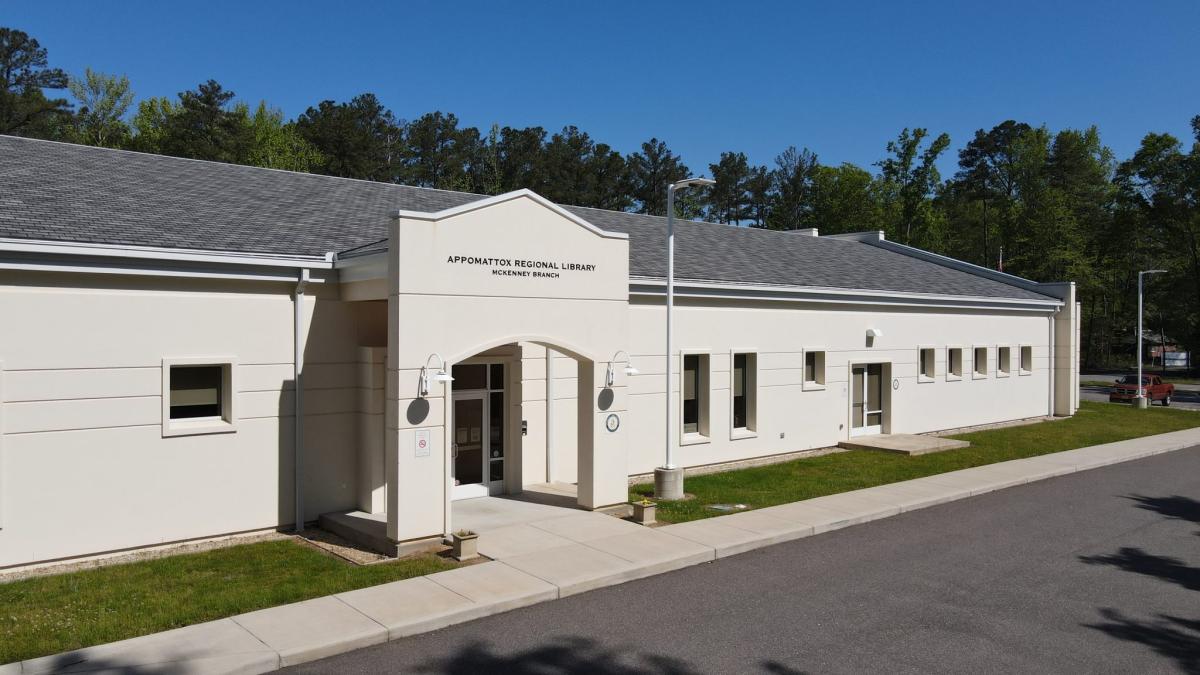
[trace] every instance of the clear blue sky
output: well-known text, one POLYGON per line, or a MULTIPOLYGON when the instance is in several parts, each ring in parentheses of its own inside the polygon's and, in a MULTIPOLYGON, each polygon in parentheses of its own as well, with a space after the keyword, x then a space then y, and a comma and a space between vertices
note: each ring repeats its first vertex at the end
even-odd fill
POLYGON ((1194 0, 1009 2, 617 2, 221 2, 65 2, 0 0, 0 24, 26 30, 48 48, 52 64, 76 74, 86 67, 129 76, 139 97, 175 94, 213 77, 251 103, 264 98, 291 117, 323 99, 343 100, 370 90, 403 119, 434 110, 453 112, 468 125, 538 125, 554 130, 571 123, 626 153, 653 135, 663 139, 699 174, 725 150, 744 150, 755 163, 768 163, 788 145, 812 148, 824 163, 853 162, 867 167, 883 155, 885 144, 907 125, 948 132, 953 142, 942 172, 953 172, 957 150, 977 130, 1010 118, 1055 128, 1096 126, 1120 158, 1130 155, 1146 131, 1166 131, 1188 139, 1188 119, 1200 112, 1200 4, 1194 0))

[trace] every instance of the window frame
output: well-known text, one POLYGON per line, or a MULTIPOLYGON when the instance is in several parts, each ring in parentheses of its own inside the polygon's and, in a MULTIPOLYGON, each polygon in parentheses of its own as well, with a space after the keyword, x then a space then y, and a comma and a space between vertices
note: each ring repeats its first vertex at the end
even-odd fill
POLYGON ((945 361, 946 381, 961 381, 963 368, 963 355, 964 347, 961 345, 947 345, 945 348, 945 361), (954 372, 952 366, 951 352, 958 351, 958 373, 954 372))
POLYGON ((917 379, 918 383, 931 383, 936 381, 937 375, 937 361, 936 357, 937 349, 935 345, 918 345, 918 374, 917 379), (928 350, 931 354, 932 366, 932 374, 927 375, 922 367, 921 360, 923 353, 928 350))
POLYGON ((827 347, 817 345, 803 347, 801 353, 802 391, 821 391, 826 389, 827 377, 827 347), (817 379, 807 380, 807 360, 809 352, 816 354, 814 368, 814 375, 817 379))
POLYGON ((1001 378, 1010 378, 1012 369, 1011 358, 1012 345, 997 345, 995 361, 996 363, 996 377, 1001 378))
POLYGON ((729 375, 729 401, 730 439, 735 440, 747 438, 753 438, 757 436, 758 369, 758 351, 750 349, 731 349, 729 356, 730 360, 729 375), (740 427, 734 426, 734 403, 736 382, 735 369, 735 360, 737 355, 745 355, 747 359, 746 392, 746 426, 740 427))
POLYGON ((1019 350, 1018 355, 1018 369, 1017 367, 1018 376, 1028 376, 1033 374, 1033 345, 1027 344, 1018 345, 1019 350), (1024 357, 1025 349, 1029 350, 1028 368, 1025 367, 1026 363, 1024 357))
POLYGON ((678 406, 677 410, 678 422, 678 441, 680 446, 703 444, 711 442, 711 423, 712 389, 711 383, 712 361, 709 349, 691 348, 693 349, 680 349, 678 369, 678 406), (699 373, 697 388, 697 394, 702 396, 697 406, 697 432, 684 432, 684 387, 685 361, 687 356, 697 356, 699 373))
POLYGON ((163 357, 162 362, 161 425, 163 438, 183 436, 232 433, 237 431, 238 423, 236 399, 237 395, 237 358, 232 356, 204 356, 202 357, 163 357), (216 418, 173 419, 170 417, 171 374, 172 367, 209 366, 221 368, 222 378, 221 415, 216 418))
POLYGON ((972 367, 971 369, 972 379, 986 379, 989 377, 990 357, 990 346, 986 345, 972 345, 972 367), (977 353, 981 348, 984 353, 983 363, 984 369, 982 373, 978 371, 977 353))

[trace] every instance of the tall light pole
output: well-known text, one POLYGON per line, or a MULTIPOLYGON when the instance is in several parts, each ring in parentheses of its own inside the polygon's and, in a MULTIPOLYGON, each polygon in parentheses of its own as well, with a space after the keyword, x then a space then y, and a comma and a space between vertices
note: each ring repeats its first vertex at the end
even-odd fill
POLYGON ((1137 392, 1133 404, 1138 408, 1147 408, 1149 403, 1144 395, 1143 376, 1143 279, 1144 275, 1160 273, 1165 273, 1166 270, 1157 269, 1138 272, 1138 315, 1137 338, 1137 392))
POLYGON ((672 386, 673 337, 672 332, 674 288, 674 194, 676 190, 697 186, 707 186, 716 185, 714 180, 702 178, 691 178, 672 183, 667 186, 667 270, 665 384, 665 464, 655 470, 655 498, 663 500, 677 500, 683 498, 683 471, 673 463, 673 438, 672 425, 674 409, 671 396, 672 386))

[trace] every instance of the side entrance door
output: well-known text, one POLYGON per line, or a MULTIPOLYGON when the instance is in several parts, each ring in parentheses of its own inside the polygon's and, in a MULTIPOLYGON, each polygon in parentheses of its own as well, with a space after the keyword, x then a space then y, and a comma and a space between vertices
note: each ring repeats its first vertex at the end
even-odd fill
POLYGON ((453 499, 487 496, 490 492, 484 478, 484 470, 488 455, 489 443, 487 419, 486 391, 453 392, 453 422, 452 455, 453 499))
POLYGON ((882 378, 883 364, 856 364, 851 367, 851 415, 850 436, 856 436, 882 433, 883 403, 883 383, 882 378))

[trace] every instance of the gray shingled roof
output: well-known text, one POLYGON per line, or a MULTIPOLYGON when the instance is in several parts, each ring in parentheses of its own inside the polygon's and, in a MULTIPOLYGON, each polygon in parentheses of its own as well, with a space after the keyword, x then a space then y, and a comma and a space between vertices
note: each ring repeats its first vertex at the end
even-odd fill
MULTIPOLYGON (((429 213, 482 199, 481 195, 386 184, 0 136, 0 237, 90 243, 319 256, 329 251, 346 251, 384 239, 391 214, 400 209, 429 213)), ((1039 293, 859 242, 681 220, 676 229, 676 279, 1047 300, 1039 293)), ((658 278, 665 276, 665 218, 579 207, 565 207, 601 229, 629 233, 631 276, 658 278)))

